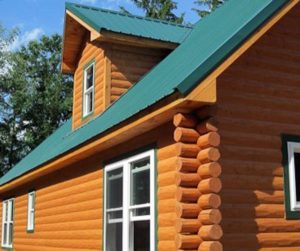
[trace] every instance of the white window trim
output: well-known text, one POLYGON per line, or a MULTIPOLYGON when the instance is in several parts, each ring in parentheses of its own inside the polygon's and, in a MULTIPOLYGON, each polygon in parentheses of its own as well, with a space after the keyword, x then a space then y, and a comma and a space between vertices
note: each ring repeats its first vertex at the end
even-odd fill
POLYGON ((291 211, 300 211, 300 201, 297 201, 296 192, 296 183, 295 168, 294 153, 300 153, 300 143, 292 142, 287 142, 288 154, 288 160, 289 178, 290 198, 291 211))
POLYGON ((35 226, 35 199, 36 193, 37 192, 33 191, 29 193, 28 192, 28 197, 27 214, 27 231, 33 231, 35 226), (33 196, 32 208, 31 206, 30 208, 30 197, 33 196), (31 221, 31 217, 30 219, 31 214, 33 218, 32 219, 32 223, 31 221), (30 213, 32 212, 33 214, 30 213))
MULTIPOLYGON (((123 168, 123 220, 119 221, 123 223, 122 228, 123 240, 122 247, 122 251, 133 251, 133 235, 129 236, 130 228, 130 222, 137 221, 150 220, 150 251, 154 251, 155 249, 155 197, 155 155, 154 150, 150 150, 131 157, 114 163, 106 166, 104 170, 105 176, 104 187, 104 191, 106 191, 107 183, 107 173, 111 171, 119 168, 123 168), (149 157, 150 161, 150 203, 145 204, 141 205, 130 206, 130 188, 128 184, 130 184, 130 163, 143 159, 149 157), (130 209, 146 207, 146 206, 150 206, 150 215, 144 216, 140 216, 130 217, 130 209)), ((104 192, 104 236, 103 234, 104 251, 110 251, 106 249, 106 212, 107 214, 106 206, 106 192, 104 192)))
POLYGON ((84 69, 84 75, 83 92, 83 117, 85 117, 93 113, 94 109, 94 98, 95 80, 95 62, 94 62, 90 64, 84 69), (87 70, 91 67, 93 67, 93 85, 89 88, 87 90, 87 70), (92 92, 93 94, 93 106, 91 111, 87 111, 88 107, 88 101, 87 96, 92 92))
MULTIPOLYGON (((4 225, 6 222, 7 226, 7 230, 6 239, 7 237, 6 243, 7 243, 9 239, 9 235, 10 231, 9 230, 11 222, 12 224, 12 228, 14 228, 14 218, 13 216, 13 221, 9 220, 11 219, 11 212, 13 211, 13 215, 14 213, 14 208, 15 202, 14 204, 15 199, 13 197, 2 202, 3 207, 2 214, 2 234, 1 243, 2 247, 7 248, 12 248, 13 244, 13 239, 11 245, 7 244, 4 244, 4 225), (5 216, 5 206, 4 206, 7 202, 8 210, 7 221, 4 220, 5 216), (12 209, 11 211, 10 205, 14 206, 13 207, 13 210, 12 209)), ((13 237, 13 236, 11 237, 12 239, 13 237)), ((12 232, 13 234, 13 231, 12 232)))

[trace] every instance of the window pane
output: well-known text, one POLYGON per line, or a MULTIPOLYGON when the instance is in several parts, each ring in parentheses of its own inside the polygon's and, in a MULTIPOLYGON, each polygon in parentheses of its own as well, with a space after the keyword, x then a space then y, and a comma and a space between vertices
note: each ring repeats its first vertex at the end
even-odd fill
POLYGON ((119 211, 108 212, 108 219, 122 219, 123 215, 123 212, 121 210, 117 210, 119 211))
POLYGON ((9 234, 8 238, 9 236, 8 241, 8 245, 11 245, 12 244, 13 232, 13 223, 10 223, 9 226, 9 234))
POLYGON ((107 192, 106 196, 107 200, 107 209, 116 208, 122 207, 123 197, 123 168, 118 168, 118 169, 111 171, 110 170, 107 174, 107 192))
POLYGON ((5 202, 4 205, 4 220, 7 221, 8 219, 8 202, 5 202))
POLYGON ((29 195, 29 210, 34 209, 34 194, 32 193, 30 194, 29 195))
POLYGON ((86 90, 93 86, 93 70, 94 66, 93 65, 91 66, 87 69, 86 70, 86 90))
POLYGON ((29 229, 33 229, 34 214, 34 211, 30 211, 29 214, 29 220, 28 225, 29 229))
POLYGON ((150 215, 150 208, 148 207, 146 207, 144 208, 133 209, 132 211, 133 213, 133 216, 143 216, 150 215))
POLYGON ((136 205, 148 203, 150 202, 150 163, 149 158, 142 160, 131 164, 131 170, 131 205, 136 205))
POLYGON ((300 202, 300 153, 294 153, 295 165, 295 177, 296 183, 295 181, 296 185, 296 198, 297 202, 300 202))
POLYGON ((114 224, 107 224, 106 229, 106 251, 121 251, 122 249, 122 223, 116 223, 114 224))
POLYGON ((9 201, 10 205, 10 213, 11 211, 10 216, 10 220, 13 221, 14 219, 14 200, 11 200, 9 201))
POLYGON ((88 95, 88 113, 92 112, 93 110, 93 92, 91 91, 88 95))
POLYGON ((134 251, 149 251, 150 249, 150 222, 148 221, 139 221, 133 223, 134 225, 134 251))
POLYGON ((3 230, 3 244, 7 244, 7 223, 4 223, 3 230))

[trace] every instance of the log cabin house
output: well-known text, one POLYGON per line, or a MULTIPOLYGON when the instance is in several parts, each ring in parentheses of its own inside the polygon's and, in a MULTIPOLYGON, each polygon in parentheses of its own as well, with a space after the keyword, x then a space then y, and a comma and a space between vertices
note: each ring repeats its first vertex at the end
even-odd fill
POLYGON ((74 101, 72 118, 0 179, 1 215, 1 244, 3 250, 60 251, 77 250, 134 251, 212 250, 245 251, 255 250, 270 251, 300 251, 300 27, 300 0, 229 0, 217 10, 191 27, 183 26, 157 20, 125 15, 116 12, 68 3, 66 7, 62 72, 74 75, 74 101))

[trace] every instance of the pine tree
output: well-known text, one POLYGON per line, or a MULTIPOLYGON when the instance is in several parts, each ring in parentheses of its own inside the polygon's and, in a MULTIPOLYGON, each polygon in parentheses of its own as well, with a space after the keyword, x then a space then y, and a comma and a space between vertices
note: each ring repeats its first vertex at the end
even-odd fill
MULTIPOLYGON (((143 9, 145 13, 145 16, 148 17, 163 20, 174 22, 180 24, 182 24, 184 20, 184 14, 177 16, 174 12, 177 8, 177 3, 172 0, 132 0, 133 3, 139 8, 143 9)), ((124 7, 120 7, 120 8, 123 13, 130 14, 124 7)))
POLYGON ((213 11, 222 4, 224 3, 224 0, 196 0, 194 3, 199 6, 200 6, 200 9, 196 8, 191 9, 195 11, 196 11, 201 18, 207 15, 213 11))
POLYGON ((40 40, 32 41, 27 45, 12 53, 8 62, 9 66, 7 72, 1 76, 0 83, 0 174, 5 172, 14 165, 31 150, 35 148, 40 143, 65 121, 70 117, 72 100, 72 79, 67 76, 63 76, 60 71, 61 50, 62 40, 61 35, 52 35, 51 37, 43 36, 40 40))

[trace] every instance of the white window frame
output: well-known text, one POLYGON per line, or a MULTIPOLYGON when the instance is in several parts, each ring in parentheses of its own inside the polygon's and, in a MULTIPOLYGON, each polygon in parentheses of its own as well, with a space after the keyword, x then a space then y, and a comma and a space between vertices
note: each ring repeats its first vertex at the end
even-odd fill
POLYGON ((12 223, 12 228, 14 228, 14 211, 15 199, 13 198, 11 198, 4 201, 3 200, 2 207, 3 207, 2 212, 2 236, 1 241, 2 247, 7 248, 12 248, 13 242, 13 229, 11 232, 12 232, 12 236, 10 238, 9 233, 10 235, 10 226, 12 223), (4 225, 7 224, 6 235, 6 240, 4 240, 4 225), (5 212, 7 208, 7 218, 5 221, 5 212), (12 242, 9 246, 8 241, 11 238, 12 242), (11 220, 12 216, 13 213, 13 220, 11 220))
POLYGON ((95 96, 94 98, 95 80, 95 62, 91 62, 86 68, 85 66, 84 72, 83 91, 83 117, 85 117, 93 113, 94 109, 94 102, 95 96), (87 88, 87 72, 92 66, 93 68, 93 85, 89 88, 87 88), (89 98, 88 98, 90 93, 93 93, 92 107, 92 111, 88 111, 89 103, 89 98))
MULTIPOLYGON (((154 150, 150 150, 122 160, 106 166, 104 170, 105 175, 104 184, 104 190, 106 191, 107 183, 107 173, 111 171, 116 169, 123 168, 123 220, 116 220, 116 222, 122 222, 122 233, 123 237, 122 248, 123 249, 119 251, 133 251, 133 234, 129 234, 132 230, 133 222, 137 221, 141 221, 150 220, 150 251, 154 251, 155 249, 155 187, 155 155, 154 150), (131 166, 130 164, 139 160, 145 159, 146 158, 150 158, 150 203, 140 205, 130 206, 130 184, 131 174, 130 170, 131 166), (150 207, 150 214, 146 216, 133 216, 130 211, 137 208, 142 208, 145 207, 150 207)), ((107 196, 105 192, 104 195, 104 235, 103 239, 104 245, 104 251, 110 251, 106 249, 106 217, 108 210, 106 210, 106 206, 107 196)))
POLYGON ((300 153, 300 143, 294 142, 287 142, 288 154, 288 159, 289 179, 290 197, 290 201, 291 211, 300 211, 300 201, 297 201, 296 192, 296 185, 295 166, 294 153, 300 153))
POLYGON ((35 223, 35 199, 36 193, 37 192, 33 191, 29 193, 28 194, 27 216, 27 231, 34 231, 35 223))

